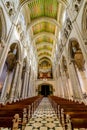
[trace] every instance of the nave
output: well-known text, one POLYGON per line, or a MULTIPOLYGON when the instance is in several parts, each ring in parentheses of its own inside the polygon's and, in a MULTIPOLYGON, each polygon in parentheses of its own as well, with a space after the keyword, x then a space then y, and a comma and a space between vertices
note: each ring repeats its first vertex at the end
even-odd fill
POLYGON ((50 103, 48 98, 44 97, 41 102, 32 116, 32 117, 26 126, 25 130, 63 130, 60 123, 59 122, 59 121, 53 107, 51 105, 51 103, 50 103))
POLYGON ((0 0, 0 130, 22 130, 41 129, 43 130, 48 129, 79 130, 87 130, 87 0, 0 0), (42 101, 43 96, 49 96, 50 102, 46 97, 42 101), (41 105, 39 104, 42 99, 41 105), (53 108, 51 106, 50 101, 52 104, 53 108), (61 124, 60 126, 59 121, 61 124))

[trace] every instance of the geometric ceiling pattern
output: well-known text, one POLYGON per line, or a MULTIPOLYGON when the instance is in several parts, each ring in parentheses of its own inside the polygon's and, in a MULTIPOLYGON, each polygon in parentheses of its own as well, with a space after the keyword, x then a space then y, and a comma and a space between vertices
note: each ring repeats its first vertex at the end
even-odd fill
MULTIPOLYGON (((52 56, 52 52, 54 40, 51 36, 50 34, 54 35, 55 37, 56 25, 49 22, 45 21, 45 18, 44 21, 42 21, 38 23, 33 26, 32 27, 33 34, 34 36, 40 34, 38 35, 40 36, 35 39, 35 43, 37 48, 37 53, 38 57, 44 57, 44 60, 46 60, 46 56, 47 54, 50 58, 52 56), (43 33, 44 31, 44 35, 40 35, 41 34, 43 33), (46 33, 49 33, 49 35, 46 35, 46 33), (39 43, 39 48, 38 46, 39 43), (45 42, 45 46, 44 44, 45 42)), ((48 17, 54 19, 58 20, 57 19, 57 16, 58 4, 57 0, 34 0, 29 4, 28 5, 30 12, 30 18, 31 22, 36 19, 40 18, 41 17, 48 17)), ((49 60, 50 62, 50 59, 49 60)))
POLYGON ((27 10, 27 12, 29 15, 29 24, 32 25, 31 28, 31 34, 32 34, 31 36, 33 40, 33 42, 36 48, 37 52, 37 54, 39 62, 43 59, 43 61, 49 60, 48 61, 50 62, 52 60, 54 51, 53 51, 55 47, 55 44, 57 44, 58 35, 60 30, 61 25, 62 27, 63 12, 64 14, 66 0, 27 0, 23 1, 25 0, 20 0, 21 3, 27 1, 27 5, 29 12, 29 14, 27 10))

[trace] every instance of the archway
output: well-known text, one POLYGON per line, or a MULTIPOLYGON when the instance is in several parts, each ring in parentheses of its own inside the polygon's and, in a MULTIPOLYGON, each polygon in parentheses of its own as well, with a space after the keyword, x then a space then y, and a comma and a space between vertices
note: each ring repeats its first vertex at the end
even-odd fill
POLYGON ((42 95, 46 97, 50 95, 53 95, 53 86, 49 84, 42 84, 38 86, 38 95, 42 95))
POLYGON ((72 89, 71 81, 69 75, 67 63, 66 57, 64 56, 62 56, 62 65, 61 63, 62 71, 62 77, 63 83, 64 89, 63 87, 64 91, 64 97, 71 99, 72 99, 73 92, 72 89))

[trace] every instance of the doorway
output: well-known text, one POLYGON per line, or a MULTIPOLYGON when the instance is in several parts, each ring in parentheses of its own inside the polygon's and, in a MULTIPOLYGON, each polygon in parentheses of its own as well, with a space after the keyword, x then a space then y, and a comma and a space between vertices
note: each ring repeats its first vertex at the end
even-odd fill
POLYGON ((40 85, 38 89, 39 89, 38 92, 39 95, 44 95, 42 96, 46 97, 53 94, 53 87, 51 85, 47 84, 43 84, 41 85, 40 85))

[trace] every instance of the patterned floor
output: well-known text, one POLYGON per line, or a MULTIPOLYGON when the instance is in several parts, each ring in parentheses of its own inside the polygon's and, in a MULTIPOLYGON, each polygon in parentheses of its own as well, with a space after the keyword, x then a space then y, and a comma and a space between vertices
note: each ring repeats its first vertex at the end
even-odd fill
POLYGON ((63 129, 60 124, 54 110, 51 105, 48 99, 49 98, 43 98, 43 99, 40 104, 36 110, 34 114, 27 125, 26 126, 25 130, 63 130, 63 129))

